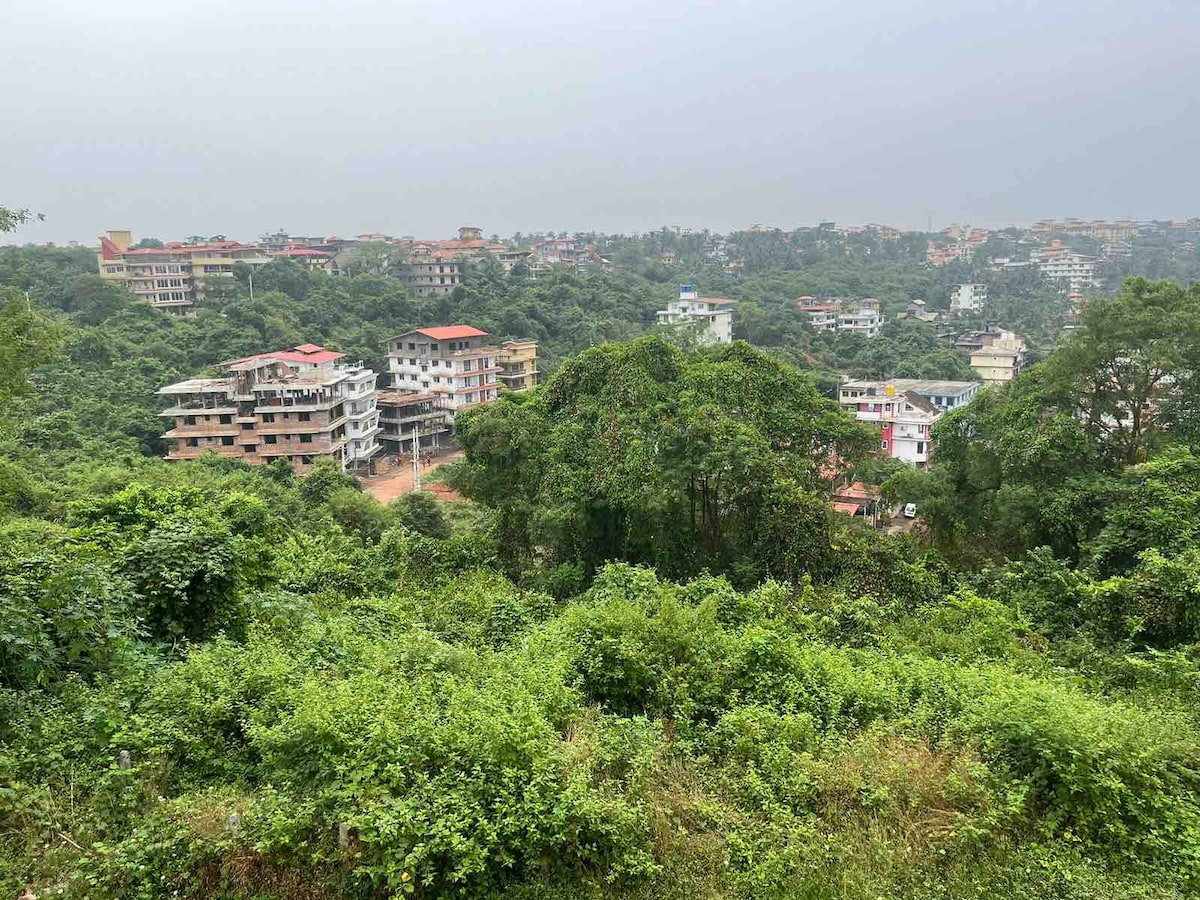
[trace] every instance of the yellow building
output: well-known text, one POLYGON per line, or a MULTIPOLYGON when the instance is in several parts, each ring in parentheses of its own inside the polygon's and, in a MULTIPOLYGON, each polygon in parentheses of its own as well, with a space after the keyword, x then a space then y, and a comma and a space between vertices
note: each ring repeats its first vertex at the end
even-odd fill
POLYGON ((970 364, 973 369, 986 384, 999 384, 1009 382, 1015 379, 1019 373, 1023 359, 1022 351, 1014 348, 993 345, 980 348, 971 352, 970 364))
POLYGON ((501 369, 498 379, 503 386, 514 391, 525 390, 533 387, 538 383, 537 354, 537 342, 532 340, 511 340, 503 343, 497 356, 497 362, 501 369))
POLYGON ((161 248, 132 249, 132 234, 128 231, 109 231, 101 238, 98 259, 99 274, 103 280, 125 284, 134 295, 156 307, 184 313, 203 300, 206 282, 231 277, 234 264, 239 262, 257 266, 268 263, 271 259, 259 248, 233 241, 215 240, 200 244, 170 243, 161 248))

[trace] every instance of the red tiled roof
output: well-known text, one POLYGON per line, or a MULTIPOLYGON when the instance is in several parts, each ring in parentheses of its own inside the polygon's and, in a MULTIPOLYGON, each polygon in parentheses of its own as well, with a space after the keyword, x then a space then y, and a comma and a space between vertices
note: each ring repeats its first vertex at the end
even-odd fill
POLYGON ((293 348, 279 351, 260 353, 237 359, 227 361, 222 365, 231 365, 255 360, 274 359, 292 363, 319 364, 330 362, 342 358, 345 354, 340 352, 327 350, 317 345, 309 343, 293 348))
POLYGON ((735 300, 724 298, 698 298, 698 302, 702 302, 711 305, 732 305, 736 303, 735 300))
POLYGON ((106 260, 110 260, 118 258, 121 254, 121 252, 115 243, 106 237, 100 237, 102 258, 106 260))
POLYGON ((466 325, 445 326, 417 329, 418 332, 436 340, 447 340, 479 336, 488 336, 488 332, 466 325))

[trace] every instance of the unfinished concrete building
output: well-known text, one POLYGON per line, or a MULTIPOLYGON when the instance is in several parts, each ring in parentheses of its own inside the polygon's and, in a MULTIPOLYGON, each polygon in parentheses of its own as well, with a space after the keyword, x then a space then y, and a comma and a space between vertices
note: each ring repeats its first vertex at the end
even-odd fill
POLYGON ((342 468, 360 467, 379 451, 378 435, 380 431, 375 372, 359 363, 339 363, 344 355, 310 343, 293 348, 222 362, 220 377, 190 379, 161 388, 158 394, 172 399, 172 405, 159 414, 173 421, 173 427, 163 435, 168 445, 167 460, 191 460, 211 450, 255 465, 284 457, 298 473, 304 473, 318 457, 329 456, 342 468))

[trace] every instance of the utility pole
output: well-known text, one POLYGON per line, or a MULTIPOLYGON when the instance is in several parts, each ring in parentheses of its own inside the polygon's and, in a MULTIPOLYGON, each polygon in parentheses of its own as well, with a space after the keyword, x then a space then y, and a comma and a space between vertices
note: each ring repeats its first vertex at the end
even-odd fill
POLYGON ((254 299, 253 276, 253 271, 252 267, 248 268, 249 289, 250 299, 252 303, 254 299))
POLYGON ((420 441, 419 423, 414 421, 412 436, 412 460, 413 478, 412 491, 417 492, 421 492, 421 476, 420 441))

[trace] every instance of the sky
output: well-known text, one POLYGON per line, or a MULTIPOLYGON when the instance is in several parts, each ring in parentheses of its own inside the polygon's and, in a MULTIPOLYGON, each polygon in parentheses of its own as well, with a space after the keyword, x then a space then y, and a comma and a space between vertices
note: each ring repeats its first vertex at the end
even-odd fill
POLYGON ((10 241, 92 242, 107 228, 168 240, 219 233, 246 240, 282 228, 293 234, 451 237, 460 224, 478 225, 488 233, 591 230, 628 233, 674 225, 725 232, 758 223, 785 228, 825 221, 937 228, 955 222, 995 228, 1045 218, 1177 218, 1200 214, 1200 53, 1200 4, 1192 0, 976 0, 965 2, 914 0, 608 0, 584 4, 485 0, 87 0, 0 1, 0 204, 43 212, 45 221, 21 228, 10 241))

